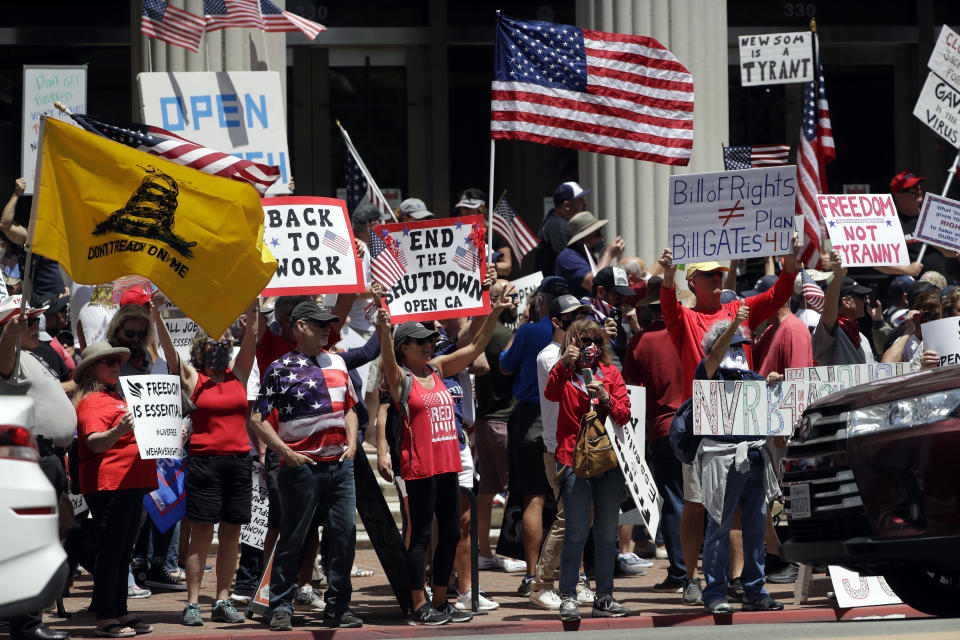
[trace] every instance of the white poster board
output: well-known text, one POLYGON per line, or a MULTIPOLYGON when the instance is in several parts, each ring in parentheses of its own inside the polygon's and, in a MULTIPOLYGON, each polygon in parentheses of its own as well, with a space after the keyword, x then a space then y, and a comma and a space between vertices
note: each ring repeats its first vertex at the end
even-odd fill
POLYGON ((192 341, 200 327, 194 321, 189 318, 164 318, 163 321, 171 337, 175 349, 183 362, 190 362, 190 349, 192 341))
MULTIPOLYGON (((645 461, 645 418, 646 410, 645 387, 627 386, 631 404, 631 417, 628 425, 616 425, 611 421, 607 420, 607 427, 612 426, 614 431, 614 449, 628 488, 642 520, 651 536, 655 536, 659 524, 661 499, 651 472, 645 461)), ((635 510, 631 510, 622 514, 621 524, 629 524, 637 521, 632 515, 635 510)))
POLYGON ((844 266, 853 267, 907 265, 909 261, 905 240, 891 194, 821 194, 816 197, 819 210, 826 225, 833 248, 841 253, 844 266))
POLYGON ((279 266, 261 295, 265 296, 308 295, 324 293, 357 293, 366 291, 361 260, 356 254, 353 232, 344 200, 317 197, 282 197, 261 199, 265 215, 263 242, 277 260, 279 266))
POLYGON ((671 176, 668 227, 669 245, 672 249, 674 263, 684 263, 782 255, 790 251, 794 224, 796 191, 796 166, 786 166, 671 176))
POLYGON ((940 358, 939 365, 944 366, 960 364, 960 317, 949 317, 921 324, 924 349, 936 351, 940 358))
POLYGON ((87 65, 24 65, 21 165, 21 175, 25 178, 26 184, 25 195, 32 195, 35 181, 36 157, 39 141, 40 117, 44 115, 74 124, 71 118, 54 107, 56 101, 62 102, 72 113, 87 113, 87 65))
POLYGON ((138 375, 136 376, 121 376, 120 381, 128 407, 134 418, 134 431, 141 458, 146 459, 164 459, 171 458, 182 459, 183 453, 184 429, 182 423, 181 387, 179 377, 170 375, 138 375))
POLYGON ((913 111, 913 115, 922 121, 929 127, 953 146, 960 149, 960 92, 934 73, 929 73, 913 111))
MULTIPOLYGON (((531 301, 536 290, 544 278, 542 272, 537 272, 511 281, 515 288, 518 295, 517 314, 518 320, 521 316, 531 301)), ((508 328, 512 330, 516 328, 516 322, 512 326, 508 324, 508 328)))
POLYGON ((920 213, 915 233, 915 238, 922 242, 955 251, 960 251, 960 202, 927 192, 920 209, 920 213))
POLYGON ((242 526, 240 536, 240 542, 259 549, 263 550, 268 527, 269 507, 269 498, 264 465, 254 460, 252 474, 252 493, 251 516, 250 522, 242 526))
POLYGON ((693 380, 693 434, 709 437, 713 435, 741 435, 762 437, 771 436, 790 436, 800 415, 790 392, 791 384, 768 385, 765 381, 751 380, 726 381, 708 380, 693 380))
POLYGON ((798 420, 808 405, 822 398, 843 389, 910 373, 909 363, 889 363, 838 365, 800 368, 789 368, 785 370, 784 385, 794 385, 792 398, 788 391, 782 401, 783 404, 794 402, 793 408, 798 420))
POLYGON ((850 608, 894 604, 898 604, 902 601, 887 584, 882 576, 863 576, 840 566, 830 565, 829 570, 834 592, 839 608, 850 608))
POLYGON ((279 73, 274 71, 232 71, 228 72, 169 72, 141 73, 137 75, 142 107, 142 119, 145 124, 160 127, 198 144, 251 161, 279 167, 282 176, 265 192, 267 196, 289 194, 288 183, 292 175, 285 120, 285 106, 279 73))
POLYGON ((941 29, 938 39, 931 53, 928 63, 928 68, 955 88, 960 90, 960 36, 945 24, 941 29))
POLYGON ((808 82, 813 80, 813 55, 811 31, 750 35, 742 35, 738 37, 739 46, 741 86, 752 86, 808 82))

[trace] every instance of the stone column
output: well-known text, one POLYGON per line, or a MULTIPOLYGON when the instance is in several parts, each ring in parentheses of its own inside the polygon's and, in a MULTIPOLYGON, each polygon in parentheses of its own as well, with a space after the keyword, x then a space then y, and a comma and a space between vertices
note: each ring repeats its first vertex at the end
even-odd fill
POLYGON ((651 264, 667 244, 667 212, 669 192, 669 176, 675 173, 691 173, 723 170, 721 144, 728 141, 727 39, 726 3, 712 0, 576 0, 577 26, 602 31, 651 36, 668 48, 693 75, 695 95, 694 118, 694 147, 688 167, 676 167, 588 152, 579 152, 580 183, 595 190, 587 198, 589 207, 602 217, 612 221, 605 228, 609 240, 619 234, 625 239, 627 255, 638 255, 651 264))

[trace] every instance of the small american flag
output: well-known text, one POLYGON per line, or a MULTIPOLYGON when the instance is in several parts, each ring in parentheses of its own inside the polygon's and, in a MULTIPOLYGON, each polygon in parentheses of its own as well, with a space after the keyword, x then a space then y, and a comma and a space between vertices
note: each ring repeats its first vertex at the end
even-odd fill
POLYGON ((281 9, 268 0, 260 0, 260 6, 263 24, 262 29, 266 32, 291 32, 300 31, 313 41, 319 33, 328 30, 325 26, 302 17, 296 14, 281 9))
POLYGON ((479 261, 477 253, 472 247, 469 249, 463 246, 458 246, 453 257, 454 262, 466 271, 472 272, 476 271, 479 265, 479 261))
POLYGON ((805 302, 808 308, 818 312, 822 312, 824 304, 824 292, 816 283, 805 269, 801 269, 801 275, 802 291, 805 302))
POLYGON ((786 165, 791 145, 783 144, 770 145, 738 146, 723 147, 723 158, 726 171, 786 165))
POLYGON ((203 0, 203 7, 207 31, 214 31, 232 27, 243 28, 255 28, 264 29, 258 0, 203 0))
POLYGON ((525 22, 499 15, 496 31, 494 80, 492 84, 491 136, 496 139, 516 139, 673 165, 688 165, 693 145, 694 85, 692 75, 665 47, 653 38, 581 29, 574 26, 537 21, 525 22))
POLYGON ((495 208, 492 218, 492 224, 494 231, 500 234, 507 242, 514 254, 522 261, 523 256, 533 250, 538 245, 538 238, 530 230, 513 209, 504 196, 495 208))
POLYGON ((93 117, 81 114, 71 114, 74 120, 85 129, 114 141, 188 167, 213 175, 249 183, 263 195, 266 191, 281 175, 279 167, 259 164, 201 146, 158 127, 136 123, 128 123, 93 117))
POLYGON ((169 4, 163 0, 144 0, 141 21, 141 33, 145 35, 189 50, 198 54, 201 40, 204 30, 204 18, 169 4))
POLYGON ((374 280, 387 289, 393 286, 405 275, 406 270, 399 260, 402 255, 396 246, 396 242, 388 234, 385 238, 377 233, 370 234, 371 274, 374 280), (388 247, 387 240, 393 245, 388 247))
POLYGON ((613 307, 611 305, 600 299, 595 297, 585 297, 581 299, 581 303, 586 304, 591 306, 591 317, 598 323, 603 324, 609 315, 613 307))
POLYGON ((323 234, 322 244, 344 255, 348 255, 349 246, 347 240, 341 237, 329 229, 323 234))

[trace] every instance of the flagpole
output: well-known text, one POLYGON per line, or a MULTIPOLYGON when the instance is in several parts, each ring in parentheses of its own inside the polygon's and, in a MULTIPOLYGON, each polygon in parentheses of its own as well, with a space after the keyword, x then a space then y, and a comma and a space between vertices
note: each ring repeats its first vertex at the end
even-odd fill
POLYGON ((382 193, 379 187, 373 179, 372 175, 360 156, 352 142, 350 136, 342 126, 339 120, 335 120, 343 138, 345 143, 352 154, 355 160, 365 175, 368 183, 368 188, 372 188, 385 205, 394 222, 397 222, 397 218, 384 195, 382 193))
POLYGON ((490 157, 489 178, 488 201, 487 224, 487 254, 488 260, 492 258, 493 224, 492 218, 494 209, 493 199, 495 162, 495 139, 491 137, 490 143, 490 157))
MULTIPOLYGON (((814 109, 817 114, 817 120, 819 123, 820 66, 819 57, 819 48, 816 22, 815 18, 810 18, 810 29, 812 34, 812 38, 814 99, 814 109)), ((825 233, 826 230, 822 220, 818 217, 819 222, 817 232, 819 237, 821 262, 828 237, 825 233)), ((826 182, 825 170, 826 170, 825 165, 818 167, 818 176, 822 185, 826 182)), ((818 166, 821 162, 821 154, 817 153, 817 158, 818 166)), ((817 184, 818 192, 820 191, 821 185, 817 184)))
MULTIPOLYGON (((950 190, 954 176, 955 176, 960 165, 960 152, 959 150, 949 170, 946 182, 941 194, 942 197, 946 197, 950 190)), ((921 262, 929 245, 927 243, 923 243, 916 261, 921 262)))

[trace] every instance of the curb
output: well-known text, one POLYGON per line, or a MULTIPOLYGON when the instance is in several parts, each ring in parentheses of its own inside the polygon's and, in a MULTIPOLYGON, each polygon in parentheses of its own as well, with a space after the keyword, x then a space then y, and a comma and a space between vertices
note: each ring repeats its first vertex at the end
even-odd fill
MULTIPOLYGON (((900 604, 849 609, 825 607, 814 607, 768 612, 738 612, 730 616, 715 616, 702 613, 688 613, 634 616, 614 619, 602 619, 584 618, 580 623, 559 623, 555 620, 524 620, 483 623, 482 616, 473 624, 451 624, 429 629, 405 625, 373 625, 357 629, 334 629, 311 626, 295 628, 293 632, 279 633, 267 630, 250 632, 191 635, 192 640, 226 640, 234 638, 241 640, 330 640, 336 635, 337 640, 380 640, 384 638, 418 638, 426 635, 438 637, 528 633, 554 633, 561 631, 663 628, 678 626, 728 626, 738 624, 755 624, 846 621, 875 618, 924 618, 928 616, 908 606, 900 604)), ((154 638, 184 638, 182 634, 150 636, 154 638)))

